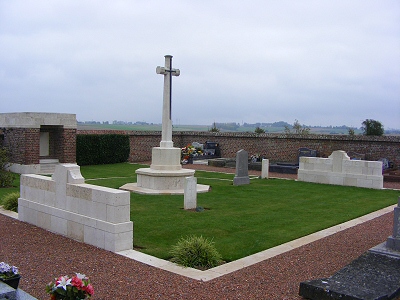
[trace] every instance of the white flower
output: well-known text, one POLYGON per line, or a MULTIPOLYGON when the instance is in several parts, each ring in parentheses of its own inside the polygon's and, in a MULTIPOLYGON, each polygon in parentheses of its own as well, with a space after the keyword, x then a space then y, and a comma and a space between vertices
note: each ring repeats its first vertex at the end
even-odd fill
POLYGON ((65 291, 67 285, 71 285, 71 278, 70 280, 67 276, 63 276, 59 278, 56 283, 57 283, 56 287, 62 287, 65 291))
POLYGON ((82 280, 87 279, 87 278, 85 274, 77 273, 76 272, 76 276, 77 278, 82 280))

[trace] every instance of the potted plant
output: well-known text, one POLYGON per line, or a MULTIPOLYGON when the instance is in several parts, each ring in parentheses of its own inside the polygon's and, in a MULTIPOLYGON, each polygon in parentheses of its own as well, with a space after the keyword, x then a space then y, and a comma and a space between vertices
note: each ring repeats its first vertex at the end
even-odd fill
POLYGON ((55 282, 50 282, 46 287, 46 292, 50 295, 50 299, 53 300, 63 299, 64 300, 77 300, 90 299, 94 292, 93 286, 90 283, 90 279, 83 274, 77 273, 74 277, 62 276, 58 277, 60 278, 55 278, 55 282))
POLYGON ((18 271, 18 268, 14 266, 10 266, 10 265, 4 262, 0 262, 0 280, 7 284, 15 289, 17 289, 21 276, 18 271))

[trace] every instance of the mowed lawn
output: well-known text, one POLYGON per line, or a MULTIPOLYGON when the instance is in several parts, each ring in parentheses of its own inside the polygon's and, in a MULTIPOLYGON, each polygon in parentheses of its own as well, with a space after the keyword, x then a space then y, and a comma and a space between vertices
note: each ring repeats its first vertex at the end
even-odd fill
MULTIPOLYGON (((211 192, 198 195, 197 204, 205 209, 201 212, 187 211, 183 210, 183 195, 166 196, 162 195, 142 195, 131 193, 131 219, 134 223, 134 247, 143 252, 164 259, 170 259, 169 250, 180 238, 192 235, 202 236, 213 240, 217 249, 225 261, 235 260, 352 219, 397 203, 400 192, 392 190, 378 190, 299 182, 293 180, 252 178, 249 185, 233 186, 232 181, 235 174, 196 171, 195 175, 199 184, 211 185, 211 192)), ((81 172, 87 183, 117 188, 128 182, 136 182, 135 169, 148 166, 124 163, 111 165, 87 166, 81 167, 81 172)))

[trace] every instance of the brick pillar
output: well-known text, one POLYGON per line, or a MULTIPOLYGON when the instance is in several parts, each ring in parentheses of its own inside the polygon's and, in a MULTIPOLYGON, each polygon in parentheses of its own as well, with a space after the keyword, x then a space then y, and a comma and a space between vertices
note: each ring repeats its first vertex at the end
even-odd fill
POLYGON ((60 136, 60 154, 59 159, 61 163, 76 163, 76 129, 63 129, 63 130, 60 136))

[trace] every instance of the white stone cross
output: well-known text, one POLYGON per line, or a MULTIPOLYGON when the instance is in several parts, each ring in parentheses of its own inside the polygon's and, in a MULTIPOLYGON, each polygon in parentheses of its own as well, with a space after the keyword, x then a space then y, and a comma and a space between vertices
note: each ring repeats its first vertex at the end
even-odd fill
POLYGON ((160 147, 173 148, 172 135, 171 105, 172 81, 172 76, 180 76, 180 69, 172 69, 172 55, 165 55, 165 67, 156 66, 156 73, 164 75, 164 80, 163 103, 162 128, 162 139, 160 143, 160 147))

